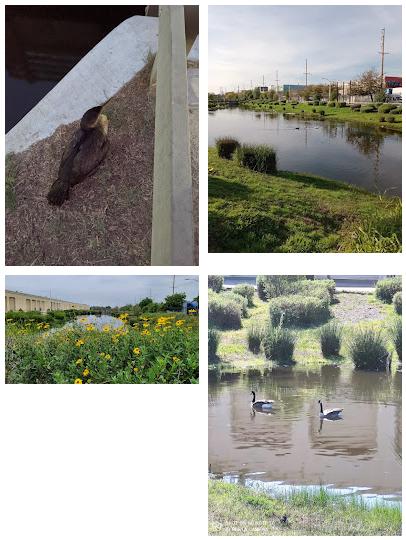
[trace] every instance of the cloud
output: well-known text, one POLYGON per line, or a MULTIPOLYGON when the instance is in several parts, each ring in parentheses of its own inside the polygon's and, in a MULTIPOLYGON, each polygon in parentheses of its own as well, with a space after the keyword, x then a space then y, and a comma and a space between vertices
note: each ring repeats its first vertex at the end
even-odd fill
MULTIPOLYGON (((6 276, 6 289, 66 300, 93 305, 105 305, 118 306, 138 302, 146 296, 151 297, 156 301, 162 301, 168 294, 172 294, 173 276, 48 276, 6 276)), ((198 277, 193 275, 175 276, 175 292, 185 292, 189 300, 199 295, 198 277)))
POLYGON ((220 86, 232 91, 239 86, 249 88, 251 83, 255 86, 261 84, 264 76, 266 85, 275 84, 277 69, 279 84, 295 84, 304 82, 305 60, 308 58, 309 82, 320 82, 323 77, 339 81, 352 79, 366 69, 380 67, 379 47, 381 27, 386 29, 386 50, 391 53, 385 56, 385 73, 401 74, 401 6, 209 6, 209 89, 218 93, 220 86))

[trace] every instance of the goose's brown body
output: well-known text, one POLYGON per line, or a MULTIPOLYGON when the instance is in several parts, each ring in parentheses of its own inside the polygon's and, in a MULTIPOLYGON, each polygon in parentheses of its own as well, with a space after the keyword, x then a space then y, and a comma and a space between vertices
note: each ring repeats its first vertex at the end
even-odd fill
POLYGON ((54 205, 61 206, 69 197, 70 188, 81 182, 93 173, 104 159, 107 153, 108 147, 108 140, 107 136, 108 128, 108 120, 106 116, 101 113, 102 108, 106 104, 89 110, 83 116, 81 122, 81 127, 76 131, 67 147, 65 149, 62 157, 57 179, 53 183, 47 196, 48 202, 54 205))

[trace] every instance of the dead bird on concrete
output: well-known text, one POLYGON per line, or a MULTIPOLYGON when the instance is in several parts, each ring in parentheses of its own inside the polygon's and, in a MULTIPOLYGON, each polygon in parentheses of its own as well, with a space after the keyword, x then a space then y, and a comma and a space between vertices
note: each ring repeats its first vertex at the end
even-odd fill
POLYGON ((106 114, 101 114, 102 108, 111 100, 107 100, 106 102, 99 106, 92 108, 85 112, 81 120, 80 127, 74 134, 70 142, 65 149, 63 153, 57 179, 53 183, 47 196, 48 202, 53 205, 61 206, 69 197, 70 188, 81 182, 94 173, 106 156, 108 148, 108 140, 107 136, 108 128, 108 120, 106 114))

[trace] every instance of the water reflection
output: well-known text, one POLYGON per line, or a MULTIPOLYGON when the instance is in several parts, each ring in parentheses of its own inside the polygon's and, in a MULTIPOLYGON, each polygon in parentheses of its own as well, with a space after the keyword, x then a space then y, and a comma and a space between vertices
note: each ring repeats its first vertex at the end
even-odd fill
POLYGON ((216 138, 226 134, 237 138, 245 143, 271 144, 277 151, 279 169, 305 173, 310 173, 355 184, 370 191, 401 196, 401 134, 382 130, 367 125, 339 122, 332 120, 311 120, 279 114, 260 113, 238 109, 226 109, 217 111, 209 116, 209 146, 213 145, 216 138))
POLYGON ((381 495, 399 495, 401 488, 401 401, 400 374, 362 372, 354 371, 349 366, 327 365, 318 369, 306 370, 299 368, 252 369, 241 373, 209 373, 209 459, 213 473, 223 475, 232 470, 240 479, 260 473, 264 481, 304 485, 332 484, 337 488, 347 488, 351 486, 366 487, 381 495), (342 419, 335 421, 319 418, 318 398, 322 398, 328 408, 340 407, 344 409, 342 419), (274 408, 266 414, 252 411, 250 403, 252 389, 257 392, 257 399, 275 399, 274 408))

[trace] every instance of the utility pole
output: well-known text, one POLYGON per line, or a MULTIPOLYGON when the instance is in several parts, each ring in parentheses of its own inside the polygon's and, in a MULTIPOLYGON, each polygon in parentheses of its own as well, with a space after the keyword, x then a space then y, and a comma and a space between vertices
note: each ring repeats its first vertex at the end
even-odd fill
POLYGON ((173 275, 172 286, 172 294, 174 294, 175 288, 175 277, 177 276, 173 275))
POLYGON ((279 93, 279 83, 278 74, 278 70, 276 70, 276 80, 275 78, 276 85, 276 89, 278 95, 279 93))
POLYGON ((310 74, 307 69, 307 60, 306 58, 305 67, 305 73, 304 71, 305 77, 305 87, 309 86, 308 85, 308 75, 310 75, 310 74))
POLYGON ((264 74, 263 77, 263 82, 262 86, 264 87, 265 86, 264 81, 264 74))
POLYGON ((385 52, 385 29, 384 27, 381 31, 381 49, 379 53, 377 53, 381 55, 381 87, 383 90, 384 86, 384 56, 390 53, 385 52))

